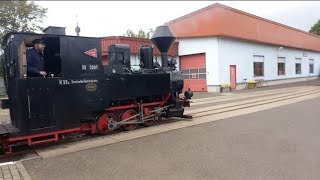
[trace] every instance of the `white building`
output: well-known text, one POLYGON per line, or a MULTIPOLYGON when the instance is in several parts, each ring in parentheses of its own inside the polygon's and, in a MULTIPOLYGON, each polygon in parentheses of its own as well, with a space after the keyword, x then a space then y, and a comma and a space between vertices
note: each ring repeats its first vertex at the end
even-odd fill
POLYGON ((259 17, 219 4, 214 4, 205 8, 171 21, 168 24, 178 38, 179 45, 178 48, 180 63, 180 69, 183 73, 185 77, 185 89, 189 88, 194 91, 205 91, 214 92, 218 91, 221 84, 230 83, 234 89, 243 89, 245 81, 256 80, 260 80, 266 82, 265 84, 270 85, 300 81, 318 78, 320 71, 320 37, 294 28, 259 17))

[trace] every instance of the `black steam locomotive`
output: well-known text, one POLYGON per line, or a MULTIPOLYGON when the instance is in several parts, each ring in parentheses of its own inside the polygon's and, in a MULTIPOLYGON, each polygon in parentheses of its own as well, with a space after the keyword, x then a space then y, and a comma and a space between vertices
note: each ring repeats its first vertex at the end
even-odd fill
POLYGON ((10 107, 10 114, 12 125, 0 125, 0 140, 1 148, 7 153, 11 153, 11 145, 20 142, 24 142, 31 145, 58 141, 62 134, 78 132, 85 132, 107 134, 120 127, 126 130, 133 130, 140 124, 149 126, 162 117, 184 117, 184 107, 189 106, 189 100, 192 96, 192 92, 186 91, 183 97, 179 97, 183 88, 183 78, 180 72, 175 68, 176 62, 173 58, 169 62, 167 52, 174 42, 176 38, 167 26, 158 26, 150 40, 158 49, 161 53, 161 66, 153 60, 153 49, 149 46, 139 46, 140 70, 132 70, 130 63, 130 50, 128 45, 122 44, 114 44, 108 47, 109 65, 102 65, 101 38, 80 37, 52 34, 14 33, 7 34, 3 41, 5 56, 3 63, 6 90, 9 98, 7 102, 2 102, 2 106, 10 107), (27 77, 27 71, 26 50, 32 46, 32 40, 42 38, 47 44, 44 52, 47 77, 27 77))

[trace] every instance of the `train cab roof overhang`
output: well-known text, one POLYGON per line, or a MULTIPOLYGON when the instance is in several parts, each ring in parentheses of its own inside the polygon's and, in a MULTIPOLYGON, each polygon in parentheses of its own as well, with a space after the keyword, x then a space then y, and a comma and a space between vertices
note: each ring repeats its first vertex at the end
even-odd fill
POLYGON ((32 41, 36 39, 40 39, 44 37, 64 37, 87 38, 103 39, 102 37, 94 37, 76 36, 65 35, 43 34, 34 33, 18 32, 8 32, 4 37, 1 43, 1 44, 4 48, 10 40, 11 37, 16 35, 21 36, 25 36, 24 41, 25 39, 26 44, 32 46, 32 41))
POLYGON ((6 46, 7 44, 10 40, 10 38, 11 38, 17 35, 20 36, 25 36, 24 40, 25 40, 26 45, 31 46, 32 46, 32 42, 36 39, 40 39, 44 37, 44 34, 29 33, 13 32, 9 32, 11 33, 7 33, 4 37, 2 41, 2 46, 6 46))

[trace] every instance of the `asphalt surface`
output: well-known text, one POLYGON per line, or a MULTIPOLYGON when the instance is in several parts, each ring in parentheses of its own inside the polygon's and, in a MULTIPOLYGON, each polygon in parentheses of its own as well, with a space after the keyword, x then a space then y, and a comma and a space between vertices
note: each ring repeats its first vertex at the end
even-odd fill
POLYGON ((319 116, 320 98, 309 100, 256 113, 190 127, 109 145, 46 159, 37 159, 22 162, 33 179, 127 179, 246 179, 286 179, 290 180, 301 179, 320 179, 320 144, 318 138, 320 134, 319 129, 320 125, 319 116))

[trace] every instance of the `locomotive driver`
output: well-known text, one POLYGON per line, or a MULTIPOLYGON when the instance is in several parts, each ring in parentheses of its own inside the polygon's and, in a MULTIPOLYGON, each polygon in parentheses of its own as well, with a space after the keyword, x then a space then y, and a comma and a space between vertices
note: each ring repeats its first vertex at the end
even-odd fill
POLYGON ((41 39, 35 39, 33 42, 33 48, 28 50, 27 50, 26 54, 27 64, 27 72, 28 76, 33 77, 43 77, 47 75, 47 74, 44 70, 44 58, 43 54, 45 46, 45 44, 43 40, 41 39))

